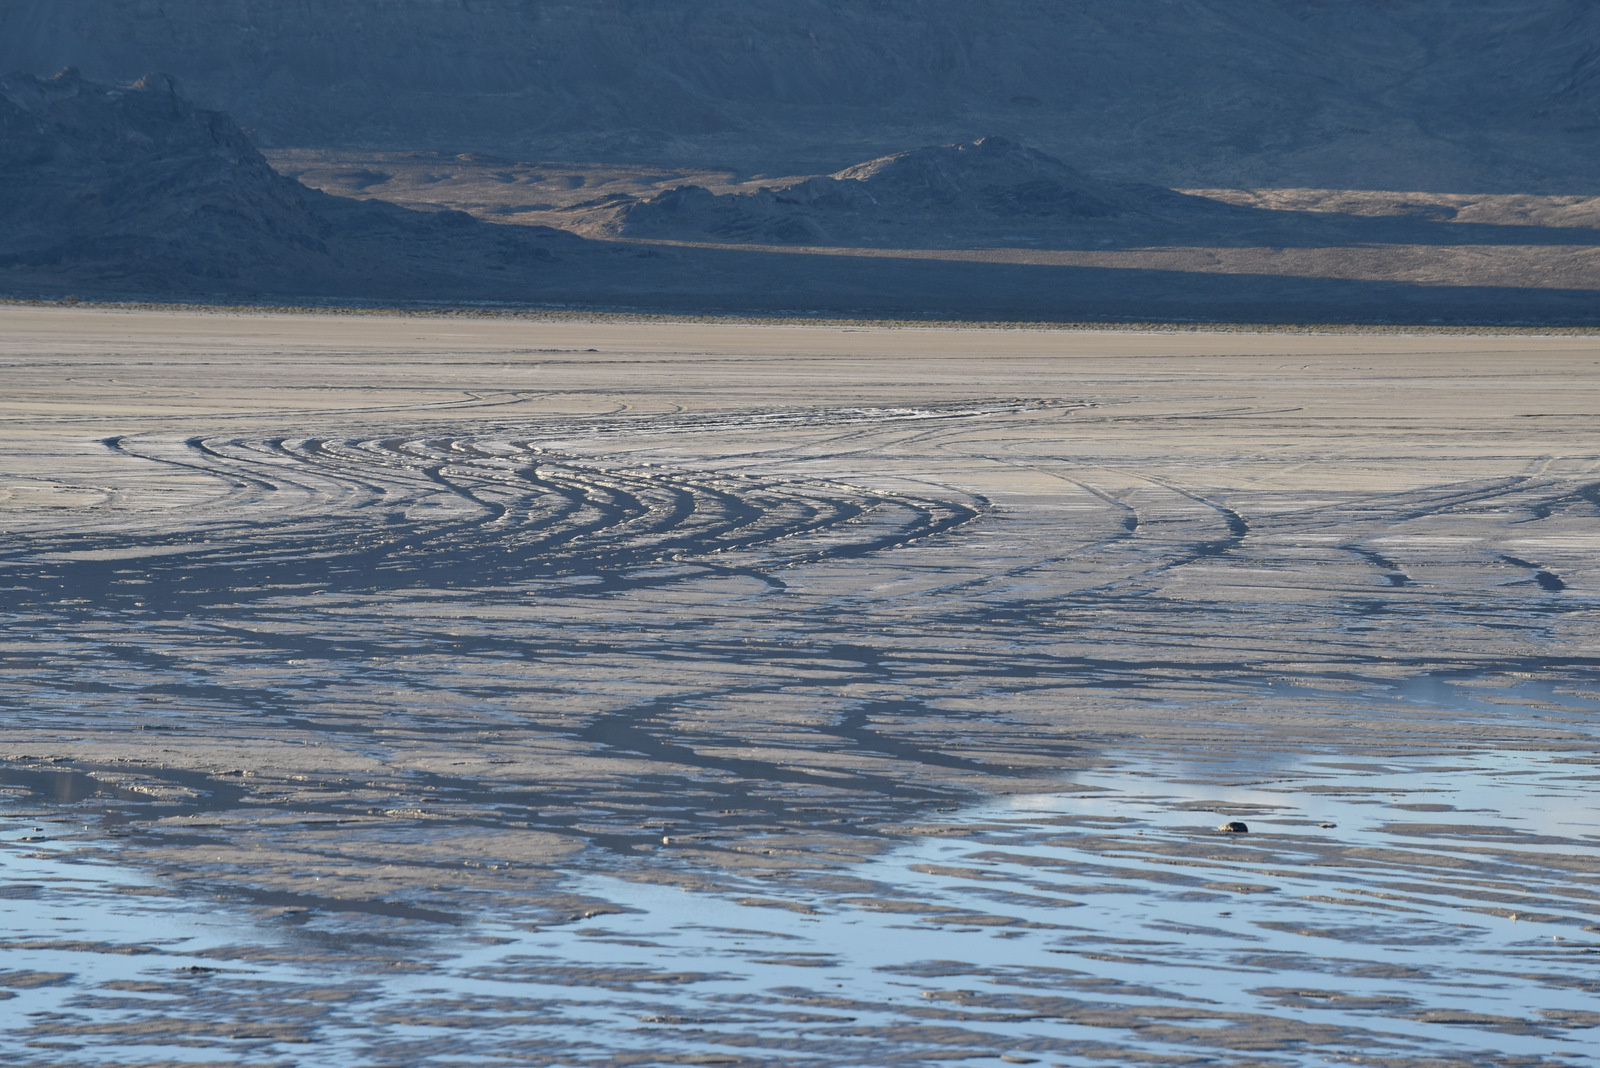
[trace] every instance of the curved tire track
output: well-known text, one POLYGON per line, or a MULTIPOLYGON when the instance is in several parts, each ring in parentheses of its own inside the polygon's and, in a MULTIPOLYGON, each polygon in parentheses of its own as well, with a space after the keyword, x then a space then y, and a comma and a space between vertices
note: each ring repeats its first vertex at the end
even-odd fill
POLYGON ((21 605, 68 601, 111 607, 128 600, 156 612, 192 612, 297 590, 350 595, 421 589, 496 589, 574 585, 587 593, 731 571, 759 577, 803 563, 882 552, 951 530, 979 516, 982 503, 885 492, 821 480, 687 472, 593 461, 549 452, 530 441, 510 439, 233 440, 189 439, 180 458, 120 437, 104 443, 108 449, 213 481, 221 491, 172 517, 163 530, 16 536, 0 544, 21 605))

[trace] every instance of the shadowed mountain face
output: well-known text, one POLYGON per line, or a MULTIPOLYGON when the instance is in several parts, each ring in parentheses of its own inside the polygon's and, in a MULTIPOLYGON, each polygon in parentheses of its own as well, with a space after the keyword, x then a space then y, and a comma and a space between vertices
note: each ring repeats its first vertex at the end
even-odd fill
POLYGON ((207 278, 235 277, 249 263, 271 266, 297 261, 304 267, 327 255, 333 224, 310 207, 316 196, 274 172, 235 124, 222 114, 197 109, 179 97, 169 79, 155 75, 125 89, 88 83, 71 71, 47 81, 17 75, 0 81, 0 174, 7 195, 0 199, 0 223, 6 227, 11 261, 49 265, 70 262, 138 263, 163 272, 207 278))
POLYGON ((47 75, 70 63, 101 80, 131 80, 152 69, 169 70, 205 105, 225 109, 269 146, 477 150, 534 158, 725 165, 770 173, 822 173, 910 145, 947 143, 997 133, 1119 178, 1178 186, 1278 186, 1568 193, 1594 192, 1600 115, 1600 8, 1588 0, 1130 0, 738 0, 537 0, 329 0, 314 4, 267 0, 10 0, 0 7, 0 67, 47 75))
POLYGON ((426 213, 329 197, 275 172, 230 117, 194 106, 179 95, 170 79, 157 74, 124 88, 90 82, 69 70, 47 81, 21 74, 0 79, 0 268, 57 270, 81 282, 107 282, 135 292, 230 292, 349 293, 393 283, 415 292, 440 273, 428 260, 441 254, 446 240, 462 263, 473 264, 485 256, 548 258, 546 246, 582 243, 547 230, 495 231, 459 213, 426 213))

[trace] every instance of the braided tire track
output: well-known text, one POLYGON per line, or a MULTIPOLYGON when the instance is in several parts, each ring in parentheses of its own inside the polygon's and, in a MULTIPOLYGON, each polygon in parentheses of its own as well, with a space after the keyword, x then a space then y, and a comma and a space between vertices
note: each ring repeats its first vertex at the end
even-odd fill
POLYGON ((177 456, 164 442, 108 441, 106 447, 122 456, 172 468, 206 484, 169 517, 135 532, 11 536, 0 543, 0 563, 18 585, 18 603, 78 600, 99 603, 134 598, 150 609, 190 612, 263 594, 305 589, 332 595, 428 589, 498 589, 577 582, 586 591, 676 580, 713 571, 763 575, 807 562, 882 552, 948 531, 979 516, 983 503, 873 490, 820 479, 687 472, 595 461, 548 451, 530 440, 509 438, 246 439, 189 439, 177 456))

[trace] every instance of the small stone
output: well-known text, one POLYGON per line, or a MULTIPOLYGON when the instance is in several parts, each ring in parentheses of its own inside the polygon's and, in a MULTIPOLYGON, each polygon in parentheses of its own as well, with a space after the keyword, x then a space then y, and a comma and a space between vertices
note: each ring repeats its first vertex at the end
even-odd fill
POLYGON ((1248 833, 1248 827, 1244 822, 1235 820, 1236 821, 1229 821, 1219 826, 1217 830, 1224 833, 1233 834, 1244 834, 1248 833))

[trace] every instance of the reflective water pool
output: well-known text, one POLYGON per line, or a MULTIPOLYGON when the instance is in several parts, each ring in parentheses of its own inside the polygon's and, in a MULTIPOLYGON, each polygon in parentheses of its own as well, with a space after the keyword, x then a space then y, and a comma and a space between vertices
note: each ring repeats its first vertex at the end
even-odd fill
POLYGON ((569 918, 498 913, 491 900, 463 927, 207 902, 116 864, 83 861, 74 845, 45 840, 77 827, 15 820, 4 833, 1 911, 5 927, 2 1057, 14 1064, 141 1064, 166 1061, 315 1065, 784 1063, 885 1064, 1004 1059, 1056 1064, 1588 1063, 1599 1023, 1600 821, 1596 821, 1596 764, 1570 755, 1508 752, 1405 758, 1326 757, 1268 766, 1236 760, 1134 761, 1079 776, 1059 794, 1011 797, 886 831, 910 842, 844 871, 738 874, 717 863, 715 839, 673 835, 643 863, 575 873, 566 886, 594 904, 569 918), (1215 829, 1233 819, 1249 824, 1243 836, 1215 829))

